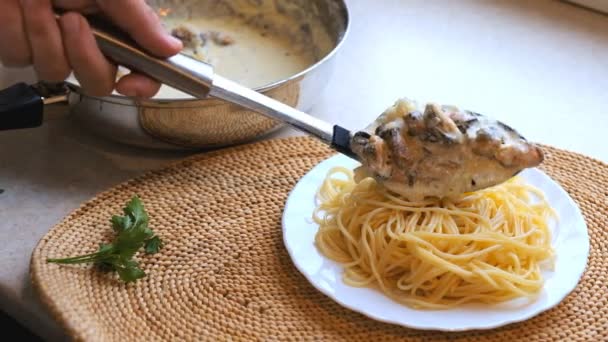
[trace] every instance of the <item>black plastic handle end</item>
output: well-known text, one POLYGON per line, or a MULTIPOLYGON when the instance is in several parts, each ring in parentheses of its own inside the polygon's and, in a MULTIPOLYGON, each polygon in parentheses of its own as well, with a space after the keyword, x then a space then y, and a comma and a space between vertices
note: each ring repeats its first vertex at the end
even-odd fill
POLYGON ((332 138, 331 147, 337 151, 353 159, 358 160, 358 156, 352 151, 351 146, 352 133, 349 130, 338 125, 335 125, 333 129, 333 134, 332 138))
POLYGON ((41 125, 43 120, 44 104, 42 97, 30 86, 24 83, 19 83, 6 89, 0 91, 0 131, 7 130, 37 127, 41 125))

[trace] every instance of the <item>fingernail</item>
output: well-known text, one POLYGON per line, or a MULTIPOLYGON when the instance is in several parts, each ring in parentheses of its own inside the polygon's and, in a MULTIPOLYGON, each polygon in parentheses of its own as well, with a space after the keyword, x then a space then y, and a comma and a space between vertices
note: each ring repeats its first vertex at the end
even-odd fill
POLYGON ((182 41, 175 37, 167 33, 166 34, 166 40, 173 46, 178 46, 176 45, 182 46, 182 41))

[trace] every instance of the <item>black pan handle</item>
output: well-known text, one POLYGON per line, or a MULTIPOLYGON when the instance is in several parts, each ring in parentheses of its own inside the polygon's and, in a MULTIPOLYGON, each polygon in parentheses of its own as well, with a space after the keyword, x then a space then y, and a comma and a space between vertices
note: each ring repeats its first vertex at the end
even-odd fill
POLYGON ((38 93, 34 87, 24 83, 19 83, 0 91, 0 131, 7 130, 38 127, 43 123, 44 106, 44 101, 42 96, 38 93))
POLYGON ((45 107, 54 104, 67 103, 68 95, 70 91, 66 83, 62 82, 57 83, 41 82, 31 85, 23 83, 19 83, 0 91, 0 131, 29 128, 33 128, 42 125, 44 118, 45 107))

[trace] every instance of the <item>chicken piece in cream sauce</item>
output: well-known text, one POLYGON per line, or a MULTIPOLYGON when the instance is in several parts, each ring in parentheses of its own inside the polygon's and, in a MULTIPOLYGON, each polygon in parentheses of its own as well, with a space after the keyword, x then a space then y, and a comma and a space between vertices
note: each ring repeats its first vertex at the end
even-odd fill
POLYGON ((543 160, 543 152, 539 147, 529 142, 512 128, 500 122, 480 114, 450 106, 442 106, 430 103, 420 112, 415 103, 406 99, 401 99, 388 109, 371 125, 364 131, 354 134, 350 147, 364 165, 356 170, 356 178, 374 177, 388 189, 405 197, 412 201, 417 201, 429 197, 447 197, 481 189, 499 184, 509 179, 524 169, 539 165, 543 160))

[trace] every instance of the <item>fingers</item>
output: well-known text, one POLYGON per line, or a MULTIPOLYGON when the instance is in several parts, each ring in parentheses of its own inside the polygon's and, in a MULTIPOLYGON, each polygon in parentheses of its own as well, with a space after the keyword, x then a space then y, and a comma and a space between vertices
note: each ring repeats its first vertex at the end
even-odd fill
POLYGON ((93 36, 89 25, 83 16, 74 12, 63 15, 60 19, 61 32, 63 35, 65 49, 69 63, 72 67, 75 75, 86 94, 94 96, 105 96, 111 94, 115 84, 116 72, 116 66, 109 62, 103 55, 99 49, 93 36))
POLYGON ((95 12, 98 8, 95 0, 53 0, 53 5, 59 8, 76 11, 80 13, 84 13, 87 14, 95 12))
POLYGON ((161 85, 157 82, 143 75, 136 73, 132 73, 125 76, 120 79, 116 86, 116 90, 120 93, 129 97, 150 98, 154 96, 159 90, 161 85))
POLYGON ((25 30, 25 27, 22 12, 20 7, 19 0, 2 0, 2 9, 0 12, 0 22, 2 26, 0 30, 0 61, 3 65, 11 67, 23 67, 31 64, 31 53, 25 30))
POLYGON ((182 42, 173 37, 165 31, 156 13, 146 4, 144 0, 108 0, 102 1, 98 0, 98 4, 101 10, 107 15, 119 26, 124 30, 145 49, 152 54, 161 57, 169 57, 181 51, 182 47, 182 42))
POLYGON ((21 3, 24 15, 24 20, 34 67, 40 79, 51 81, 63 81, 69 75, 70 69, 64 53, 63 44, 60 31, 51 6, 50 0, 21 0, 21 3))
MULTIPOLYGON (((4 5, 0 14, 0 19, 4 26, 0 33, 0 60, 5 64, 13 66, 22 66, 33 64, 40 79, 51 81, 62 81, 68 76, 71 68, 86 94, 97 96, 110 95, 115 85, 116 67, 104 57, 98 48, 87 22, 79 13, 67 13, 57 21, 52 10, 52 5, 71 10, 88 13, 100 9, 119 26, 126 31, 141 45, 151 53, 160 57, 167 57, 178 53, 182 48, 181 42, 168 34, 164 29, 154 11, 142 0, 2 0, 4 5)), ((141 97, 152 97, 160 88, 160 83, 136 73, 123 77, 117 85, 119 91, 128 96, 141 97)))

